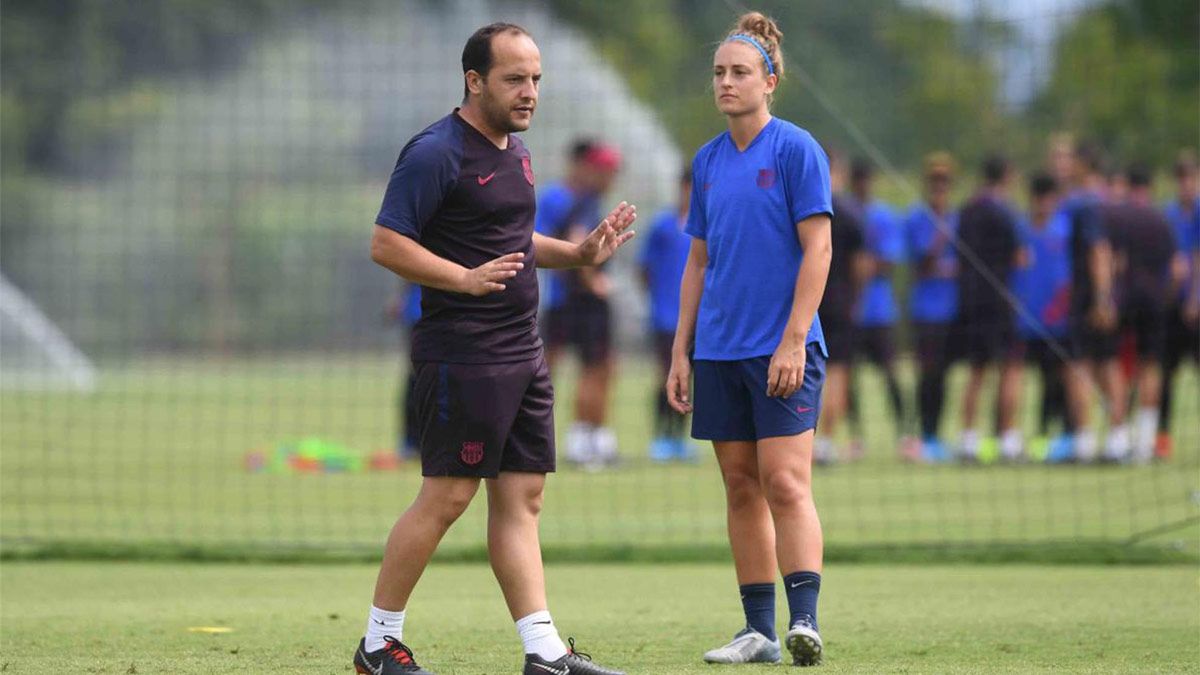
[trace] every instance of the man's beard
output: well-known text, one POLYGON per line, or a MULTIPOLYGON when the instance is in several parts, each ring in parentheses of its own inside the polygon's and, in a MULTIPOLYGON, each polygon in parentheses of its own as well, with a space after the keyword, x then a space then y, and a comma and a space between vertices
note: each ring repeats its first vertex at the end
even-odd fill
POLYGON ((510 109, 502 106, 489 94, 485 91, 481 99, 483 113, 485 117, 492 128, 506 133, 513 133, 523 131, 526 129, 516 125, 512 119, 510 109))

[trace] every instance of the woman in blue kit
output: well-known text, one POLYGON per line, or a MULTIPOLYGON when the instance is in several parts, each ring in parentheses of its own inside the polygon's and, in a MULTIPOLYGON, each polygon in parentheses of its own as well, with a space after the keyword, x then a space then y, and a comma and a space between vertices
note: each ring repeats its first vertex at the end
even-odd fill
POLYGON ((828 164, 824 151, 807 131, 770 114, 770 100, 783 74, 780 30, 771 19, 753 11, 742 16, 714 54, 713 85, 716 107, 728 118, 728 130, 701 147, 693 162, 693 187, 686 231, 693 239, 680 290, 680 312, 666 389, 670 405, 681 413, 693 412, 693 437, 712 441, 726 488, 728 529, 747 626, 728 644, 704 654, 705 661, 723 663, 778 662, 782 654, 774 620, 775 575, 782 572, 790 612, 785 641, 796 665, 814 665, 821 660, 822 644, 817 631, 816 607, 823 553, 821 528, 811 493, 812 450, 827 354, 817 313, 831 261, 831 200, 828 164), (689 382, 694 375, 694 402, 689 382))

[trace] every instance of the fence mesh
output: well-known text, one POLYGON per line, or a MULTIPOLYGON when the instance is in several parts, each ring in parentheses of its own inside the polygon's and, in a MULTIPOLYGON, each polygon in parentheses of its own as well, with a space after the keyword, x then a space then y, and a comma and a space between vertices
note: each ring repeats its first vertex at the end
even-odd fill
MULTIPOLYGON (((425 2, 78 3, 60 14, 8 2, 3 9, 4 149, 0 263, 5 280, 0 329, 0 529, 3 541, 254 546, 375 547, 420 484, 416 465, 391 466, 398 441, 398 394, 408 367, 404 335, 388 310, 400 292, 396 278, 369 262, 367 243, 385 183, 402 143, 460 102, 459 50, 474 28, 501 17, 527 26, 542 50, 545 77, 535 123, 526 136, 540 187, 563 177, 570 140, 585 134, 619 146, 627 160, 608 200, 628 199, 646 216, 671 205, 678 168, 723 125, 707 85, 710 51, 738 8, 711 2, 653 3, 606 15, 600 2, 425 2), (33 44, 47 33, 62 36, 63 51, 33 44)), ((1153 6, 1056 1, 1010 10, 987 3, 845 3, 813 11, 807 22, 785 3, 776 3, 791 69, 777 112, 848 152, 887 161, 880 192, 898 210, 918 199, 915 174, 923 152, 947 148, 969 169, 987 149, 1005 149, 1029 169, 1041 161, 1046 131, 1062 128, 1107 139, 1116 155, 1158 163, 1162 198, 1172 195, 1166 163, 1178 147, 1196 144, 1196 98, 1171 99, 1172 60, 1185 54, 1184 87, 1196 86, 1194 20, 1181 48, 1160 45, 1153 6), (1105 17, 1122 10, 1146 13, 1135 45, 1105 17), (1129 89, 1142 87, 1137 129, 1128 128, 1129 89), (1103 59, 1094 46, 1107 44, 1124 59, 1103 59)), ((902 431, 890 417, 879 372, 865 366, 856 374, 866 458, 816 471, 815 488, 829 544, 982 544, 1122 540, 1196 518, 1200 450, 1200 386, 1193 363, 1177 377, 1172 461, 1143 467, 929 466, 899 463, 893 450, 902 431)), ((645 458, 659 376, 650 358, 634 254, 614 263, 620 365, 611 410, 624 462, 598 474, 565 467, 549 481, 542 540, 553 547, 719 545, 725 540, 724 495, 714 460, 703 452, 697 464, 657 465, 645 458)), ((486 516, 478 503, 449 534, 447 547, 481 544, 486 516)), ((569 422, 577 366, 568 360, 556 375, 560 434, 569 422)), ((943 434, 953 439, 964 373, 954 371, 943 434)), ((1039 382, 1031 376, 1022 419, 1032 433, 1039 382)), ((913 367, 900 359, 904 395, 913 398, 913 367)))

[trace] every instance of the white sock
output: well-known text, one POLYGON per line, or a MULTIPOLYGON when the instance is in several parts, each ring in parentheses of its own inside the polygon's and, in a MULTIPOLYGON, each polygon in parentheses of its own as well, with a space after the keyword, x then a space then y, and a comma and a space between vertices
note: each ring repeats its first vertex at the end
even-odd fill
POLYGON ((815 439, 813 455, 814 460, 821 462, 830 462, 834 461, 836 454, 835 448, 832 439, 822 436, 815 439))
POLYGON ((568 429, 566 436, 566 452, 568 460, 581 463, 591 461, 593 452, 591 442, 592 426, 582 422, 575 422, 568 429))
POLYGON ((399 641, 402 640, 403 625, 405 617, 405 611, 388 611, 372 606, 370 610, 365 637, 365 651, 373 652, 385 647, 384 637, 389 636, 399 641))
POLYGON ((1137 411, 1135 420, 1136 436, 1135 457, 1140 461, 1147 461, 1153 458, 1159 419, 1158 407, 1142 407, 1137 411))
POLYGON ((1111 428, 1107 441, 1106 453, 1110 458, 1117 459, 1123 459, 1128 456, 1131 448, 1131 438, 1129 426, 1125 424, 1111 428))
POLYGON ((1095 434, 1091 431, 1081 431, 1077 433, 1075 443, 1075 455, 1078 460, 1086 462, 1094 459, 1097 451, 1097 443, 1095 434))
POLYGON ((594 455, 593 459, 603 462, 610 462, 616 459, 618 454, 617 441, 615 433, 609 427, 593 427, 591 437, 591 445, 594 455))
POLYGON ((560 637, 548 611, 542 610, 528 615, 516 621, 516 628, 524 646, 525 654, 536 654, 546 661, 555 661, 567 654, 567 649, 560 637))
POLYGON ((1008 429, 1002 434, 1001 445, 1001 453, 1007 459, 1015 459, 1021 456, 1023 443, 1020 432, 1016 429, 1008 429))
POLYGON ((962 432, 961 439, 962 451, 965 456, 972 458, 977 457, 980 443, 980 437, 978 431, 974 429, 967 429, 962 432))

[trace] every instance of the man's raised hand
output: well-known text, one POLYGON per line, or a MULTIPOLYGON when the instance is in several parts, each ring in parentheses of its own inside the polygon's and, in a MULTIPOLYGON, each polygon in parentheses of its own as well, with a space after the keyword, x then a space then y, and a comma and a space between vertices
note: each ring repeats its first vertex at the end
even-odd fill
POLYGON ((632 238, 636 232, 627 229, 636 219, 636 206, 621 201, 585 239, 578 244, 579 258, 582 265, 599 265, 610 259, 617 249, 632 238))

